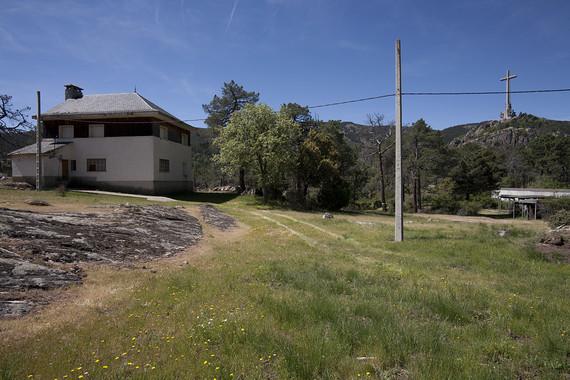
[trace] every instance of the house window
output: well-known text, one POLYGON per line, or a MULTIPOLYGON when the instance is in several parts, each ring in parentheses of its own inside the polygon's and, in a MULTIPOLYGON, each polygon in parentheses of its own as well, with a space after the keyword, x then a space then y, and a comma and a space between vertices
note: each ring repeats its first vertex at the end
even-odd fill
POLYGON ((89 127, 89 137, 104 137, 104 125, 102 124, 90 124, 89 127))
POLYGON ((76 164, 76 160, 72 160, 71 159, 70 164, 71 171, 76 171, 77 169, 76 164))
POLYGON ((59 128, 59 137, 62 139, 70 139, 74 138, 74 129, 73 125, 60 125, 59 128))
POLYGON ((160 159, 159 162, 159 172, 169 172, 169 160, 165 159, 160 159))
POLYGON ((160 126, 160 139, 164 140, 168 140, 168 127, 164 126, 160 126))
POLYGON ((106 159, 87 159, 87 171, 90 172, 105 172, 106 170, 106 159))
POLYGON ((189 138, 188 134, 184 133, 182 133, 182 141, 181 139, 182 145, 188 146, 189 144, 189 138))

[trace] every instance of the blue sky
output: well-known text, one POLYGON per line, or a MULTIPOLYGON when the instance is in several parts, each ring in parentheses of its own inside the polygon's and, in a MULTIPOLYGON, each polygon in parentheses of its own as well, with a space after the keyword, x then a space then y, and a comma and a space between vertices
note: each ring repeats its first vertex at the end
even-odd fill
MULTIPOLYGON (((225 81, 233 79, 248 89, 260 92, 262 101, 275 108, 285 101, 311 105, 394 92, 394 40, 399 37, 402 42, 404 91, 484 91, 505 89, 499 79, 508 67, 520 77, 512 82, 513 89, 555 88, 570 87, 570 0, 445 0, 437 1, 415 0, 205 0, 201 1, 179 0, 48 1, 0 0, 0 93, 11 94, 17 106, 34 105, 36 89, 42 90, 44 110, 63 100, 64 84, 73 83, 84 88, 86 94, 134 91, 135 84, 140 93, 182 119, 204 118, 201 105, 208 102, 225 81)), ((404 102, 404 122, 408 123, 422 117, 437 130, 456 124, 497 118, 503 107, 503 95, 483 97, 405 97, 404 102)), ((555 119, 570 119, 570 93, 513 96, 513 109, 555 119)), ((393 98, 315 110, 320 119, 337 119, 364 122, 367 113, 382 112, 388 121, 394 118, 393 98)))

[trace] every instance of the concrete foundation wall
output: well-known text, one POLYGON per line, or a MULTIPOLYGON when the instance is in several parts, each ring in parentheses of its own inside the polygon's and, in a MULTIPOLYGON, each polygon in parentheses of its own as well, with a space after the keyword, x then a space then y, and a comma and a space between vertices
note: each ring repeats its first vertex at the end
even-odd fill
MULTIPOLYGON (((43 186, 48 188, 53 187, 55 187, 61 183, 61 181, 60 177, 47 176, 43 176, 43 186)), ((16 182, 25 182, 35 187, 36 181, 36 177, 26 176, 12 176, 12 179, 16 182)))

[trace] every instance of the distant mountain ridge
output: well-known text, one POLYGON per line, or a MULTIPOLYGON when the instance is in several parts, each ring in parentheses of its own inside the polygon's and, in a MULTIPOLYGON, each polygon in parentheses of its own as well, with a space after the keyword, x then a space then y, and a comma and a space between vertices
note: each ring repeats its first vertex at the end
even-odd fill
MULTIPOLYGON (((440 131, 445 142, 451 146, 458 147, 469 143, 473 143, 491 147, 509 147, 527 145, 534 137, 545 135, 570 136, 570 121, 564 121, 552 120, 523 113, 508 121, 489 120, 480 122, 457 125, 449 127, 440 131)), ((360 145, 370 141, 372 127, 366 125, 345 121, 341 124, 345 135, 353 144, 360 145)))

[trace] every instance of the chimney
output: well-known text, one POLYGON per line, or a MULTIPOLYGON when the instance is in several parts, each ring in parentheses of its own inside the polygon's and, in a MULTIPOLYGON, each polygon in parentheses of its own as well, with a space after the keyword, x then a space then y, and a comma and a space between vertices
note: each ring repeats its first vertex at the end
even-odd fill
POLYGON ((72 99, 79 99, 83 97, 82 88, 72 84, 69 84, 65 85, 65 100, 72 99))

